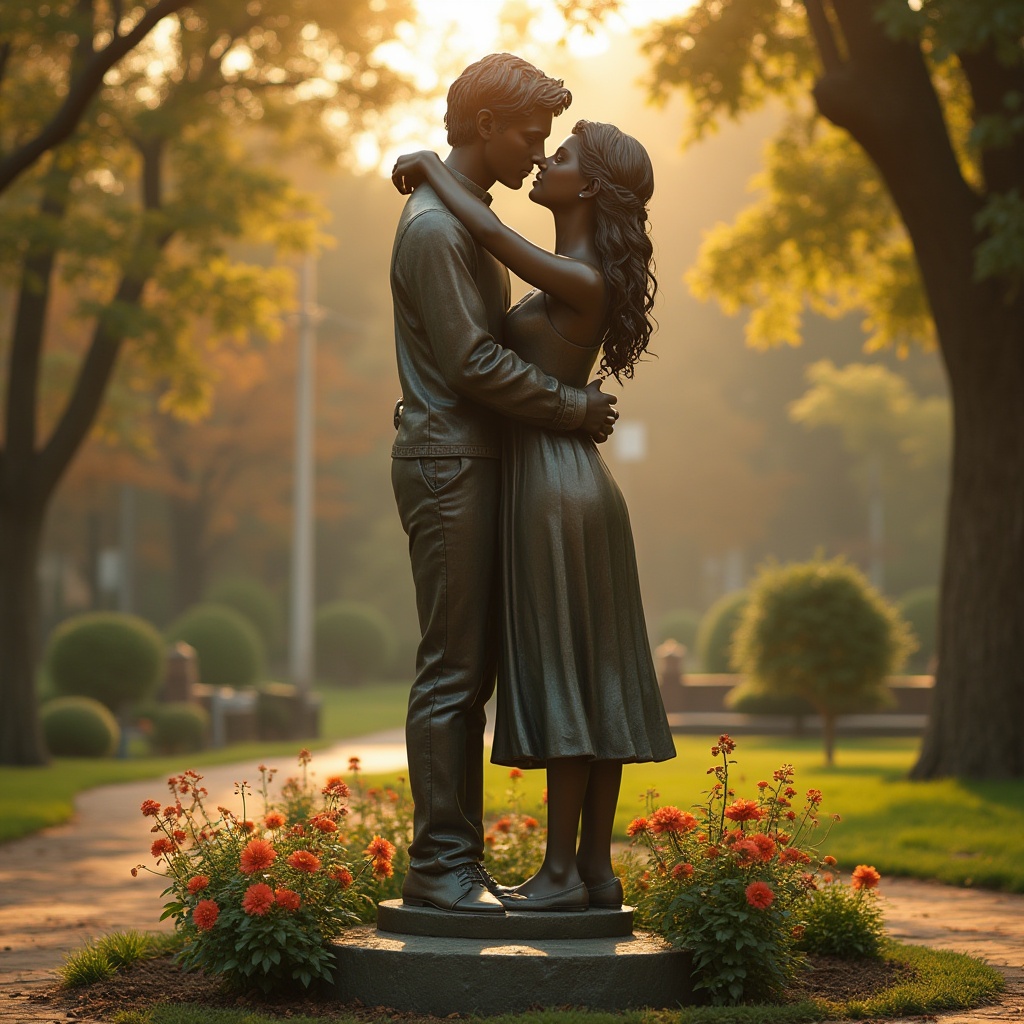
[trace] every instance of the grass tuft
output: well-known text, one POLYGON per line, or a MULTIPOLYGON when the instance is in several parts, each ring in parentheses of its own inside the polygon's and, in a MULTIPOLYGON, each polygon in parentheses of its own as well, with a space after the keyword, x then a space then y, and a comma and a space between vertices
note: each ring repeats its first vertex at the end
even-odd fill
POLYGON ((181 945, 181 938, 173 933, 161 933, 151 934, 131 930, 109 934, 91 942, 80 949, 69 953, 58 970, 62 985, 68 988, 78 988, 111 977, 120 970, 140 960, 159 956, 178 950, 181 945))

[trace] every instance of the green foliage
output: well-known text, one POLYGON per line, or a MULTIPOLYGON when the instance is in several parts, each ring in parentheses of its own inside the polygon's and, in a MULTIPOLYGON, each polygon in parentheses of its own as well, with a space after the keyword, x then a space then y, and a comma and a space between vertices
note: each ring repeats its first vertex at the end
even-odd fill
POLYGON ((798 940, 798 947, 806 952, 853 959, 879 956, 885 941, 883 912, 873 889, 847 887, 835 879, 821 883, 811 895, 801 914, 803 929, 798 940))
POLYGON ((359 685, 382 672, 394 655, 396 641, 393 629, 383 614, 371 606, 357 602, 339 601, 325 605, 318 609, 315 622, 315 642, 317 674, 335 685, 342 684, 359 685))
POLYGON ((145 700, 154 693, 161 680, 164 666, 164 645, 156 629, 140 617, 114 612, 103 612, 75 616, 60 624, 51 634, 45 657, 45 668, 56 692, 64 695, 83 696, 98 700, 115 712, 127 703, 145 700))
POLYGON ((756 715, 785 715, 800 718, 814 713, 814 708, 806 699, 797 695, 768 693, 755 682, 747 680, 728 691, 725 698, 726 707, 736 713, 756 715))
POLYGON ((532 814, 524 810, 525 799, 522 782, 523 774, 520 769, 500 769, 507 774, 508 783, 500 813, 486 815, 484 837, 486 866, 491 875, 504 884, 516 884, 532 876, 540 867, 544 857, 547 831, 540 823, 547 817, 545 811, 539 804, 531 807, 532 814))
POLYGON ((826 720, 826 755, 831 760, 829 721, 836 715, 880 707, 886 701, 885 678, 900 667, 913 644, 907 627, 898 614, 851 564, 839 559, 764 566, 750 589, 750 599, 735 634, 733 657, 735 666, 767 692, 804 697, 826 720))
POLYGON ((72 988, 81 987, 112 976, 122 969, 140 960, 159 956, 179 948, 180 944, 173 935, 144 933, 134 930, 112 933, 90 942, 80 949, 69 953, 57 971, 63 987, 72 988))
POLYGON ((703 671, 709 673, 728 673, 731 669, 730 653, 733 641, 733 635, 750 597, 746 590, 739 590, 719 598, 707 611, 701 620, 697 636, 697 650, 703 671))
POLYGON ((903 595, 897 603, 897 609, 910 628, 918 647, 910 657, 908 666, 911 671, 922 673, 930 671, 932 660, 937 652, 938 630, 938 588, 933 586, 917 588, 903 595))
POLYGON ((655 630, 655 637, 657 645, 671 639, 687 647, 691 657, 696 654, 696 643, 701 617, 699 613, 689 609, 675 609, 668 612, 658 620, 655 630))
POLYGON ((120 728, 116 719, 105 705, 90 697, 60 697, 49 702, 40 710, 41 724, 46 745, 51 754, 60 757, 81 757, 100 758, 112 756, 118 748, 120 737, 120 728))
POLYGON ((268 651, 274 651, 280 646, 282 637, 282 614, 279 600, 270 588, 257 579, 242 577, 219 580, 209 588, 203 598, 207 602, 228 606, 246 617, 259 633, 268 651))
POLYGON ((170 642, 183 641, 195 648, 201 681, 205 684, 219 686, 246 687, 257 682, 265 661, 263 643, 253 624, 240 613, 223 605, 211 604, 199 604, 189 609, 168 628, 167 638, 170 642))
POLYGON ((149 706, 140 713, 140 723, 146 723, 143 727, 153 753, 161 755, 196 752, 204 749, 208 741, 210 726, 210 716, 201 704, 186 702, 168 702, 149 706))

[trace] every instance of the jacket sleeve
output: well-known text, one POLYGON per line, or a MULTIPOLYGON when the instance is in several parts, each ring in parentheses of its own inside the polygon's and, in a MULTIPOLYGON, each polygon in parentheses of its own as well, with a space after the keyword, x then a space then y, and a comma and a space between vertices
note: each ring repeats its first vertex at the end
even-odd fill
POLYGON ((397 254, 397 268, 409 293, 416 296, 422 329, 428 339, 437 364, 448 386, 455 392, 511 418, 552 429, 570 431, 581 427, 586 410, 586 394, 580 389, 565 385, 496 342, 488 328, 486 311, 475 280, 476 245, 457 219, 445 210, 427 210, 417 216, 404 231, 397 254))

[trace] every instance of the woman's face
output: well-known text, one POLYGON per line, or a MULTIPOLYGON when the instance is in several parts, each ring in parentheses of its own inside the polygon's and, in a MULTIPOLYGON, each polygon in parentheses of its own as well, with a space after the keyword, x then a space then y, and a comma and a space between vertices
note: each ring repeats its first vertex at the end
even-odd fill
POLYGON ((544 158, 538 165, 538 171, 529 195, 530 199, 538 204, 549 208, 579 202, 581 193, 588 185, 588 181, 581 173, 579 167, 579 139, 575 136, 570 136, 561 142, 553 154, 544 158))

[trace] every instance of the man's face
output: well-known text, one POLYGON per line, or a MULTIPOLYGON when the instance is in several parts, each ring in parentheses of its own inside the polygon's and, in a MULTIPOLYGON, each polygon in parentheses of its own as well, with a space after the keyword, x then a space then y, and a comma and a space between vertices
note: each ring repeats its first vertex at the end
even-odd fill
POLYGON ((529 115, 509 121, 502 131, 496 128, 485 142, 484 156, 488 169, 495 179, 508 188, 516 190, 521 188, 524 180, 532 174, 534 166, 544 160, 544 145, 551 133, 552 115, 550 111, 537 111, 529 115))

